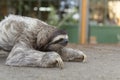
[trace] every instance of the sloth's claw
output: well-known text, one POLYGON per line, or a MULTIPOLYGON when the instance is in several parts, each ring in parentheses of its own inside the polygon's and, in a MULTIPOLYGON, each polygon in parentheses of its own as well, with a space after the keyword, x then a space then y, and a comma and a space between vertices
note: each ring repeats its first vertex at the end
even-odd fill
POLYGON ((56 59, 57 63, 56 66, 60 68, 61 69, 63 69, 64 64, 62 60, 63 59, 58 58, 60 59, 56 59))

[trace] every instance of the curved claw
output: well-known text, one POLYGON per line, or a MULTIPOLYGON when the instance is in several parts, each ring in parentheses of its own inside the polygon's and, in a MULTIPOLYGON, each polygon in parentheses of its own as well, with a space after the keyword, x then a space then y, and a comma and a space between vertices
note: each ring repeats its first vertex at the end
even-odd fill
POLYGON ((63 69, 64 65, 64 64, 62 60, 63 59, 56 59, 57 63, 56 66, 60 68, 61 69, 63 69))
POLYGON ((86 62, 87 60, 87 56, 83 53, 84 58, 82 62, 86 62))

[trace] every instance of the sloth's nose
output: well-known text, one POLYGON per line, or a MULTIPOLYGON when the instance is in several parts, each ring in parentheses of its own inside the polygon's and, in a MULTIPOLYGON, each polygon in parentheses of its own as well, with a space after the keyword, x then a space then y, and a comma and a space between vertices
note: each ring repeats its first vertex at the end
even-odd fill
POLYGON ((68 44, 66 43, 68 43, 68 39, 64 39, 64 43, 68 44))
POLYGON ((64 39, 62 45, 65 46, 68 44, 68 39, 64 39))

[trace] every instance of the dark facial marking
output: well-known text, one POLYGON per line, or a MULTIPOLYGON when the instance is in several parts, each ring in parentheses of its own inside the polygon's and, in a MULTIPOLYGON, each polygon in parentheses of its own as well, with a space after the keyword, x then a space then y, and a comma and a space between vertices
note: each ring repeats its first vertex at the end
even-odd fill
POLYGON ((54 32, 53 33, 51 37, 50 36, 50 41, 48 42, 51 42, 53 38, 54 39, 56 36, 61 35, 67 35, 67 32, 64 30, 59 29, 54 32))
POLYGON ((67 39, 62 38, 52 43, 53 44, 60 44, 64 46, 66 46, 68 42, 68 39, 67 39))

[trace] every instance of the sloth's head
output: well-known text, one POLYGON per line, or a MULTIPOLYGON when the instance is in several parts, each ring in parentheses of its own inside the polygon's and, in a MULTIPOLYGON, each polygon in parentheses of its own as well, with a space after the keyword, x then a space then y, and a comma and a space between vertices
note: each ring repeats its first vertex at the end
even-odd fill
POLYGON ((47 51, 56 51, 57 52, 67 45, 68 41, 68 37, 67 33, 63 30, 58 30, 56 31, 55 31, 51 37, 50 41, 48 43, 45 47, 44 49, 47 51))

